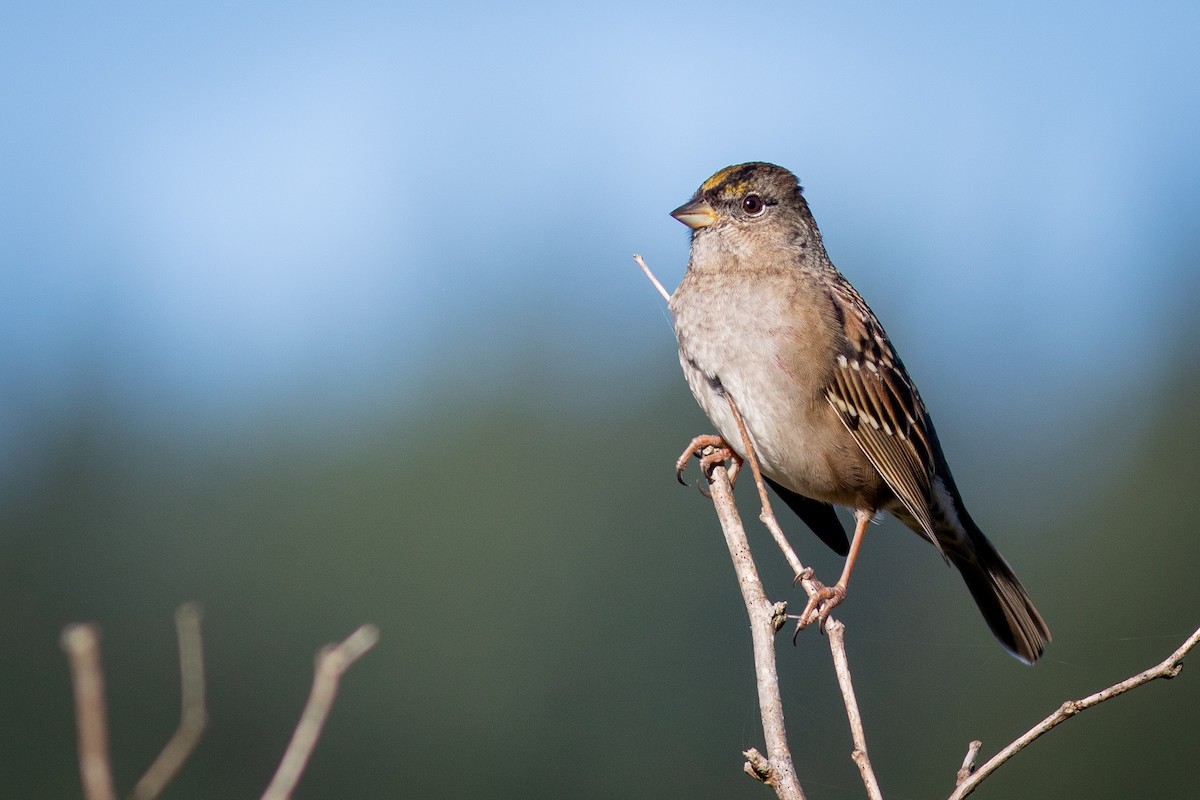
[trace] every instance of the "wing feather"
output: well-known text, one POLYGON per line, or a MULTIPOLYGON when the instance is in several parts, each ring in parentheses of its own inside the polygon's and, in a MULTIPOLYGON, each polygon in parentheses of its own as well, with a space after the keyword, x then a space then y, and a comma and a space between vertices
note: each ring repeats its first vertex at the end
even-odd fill
POLYGON ((928 539, 940 550, 932 519, 933 485, 936 463, 931 442, 931 422, 917 391, 878 321, 862 299, 848 283, 839 280, 831 289, 832 302, 839 304, 845 335, 843 348, 836 358, 832 379, 826 390, 827 399, 849 432, 928 539))

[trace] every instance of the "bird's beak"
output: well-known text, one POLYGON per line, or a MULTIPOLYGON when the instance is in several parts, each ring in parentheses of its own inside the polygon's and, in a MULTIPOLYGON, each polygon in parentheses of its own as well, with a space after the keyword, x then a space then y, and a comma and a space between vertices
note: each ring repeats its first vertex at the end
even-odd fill
POLYGON ((698 198, 683 205, 671 212, 671 216, 692 229, 696 230, 710 226, 716 221, 716 213, 712 206, 706 201, 698 198))

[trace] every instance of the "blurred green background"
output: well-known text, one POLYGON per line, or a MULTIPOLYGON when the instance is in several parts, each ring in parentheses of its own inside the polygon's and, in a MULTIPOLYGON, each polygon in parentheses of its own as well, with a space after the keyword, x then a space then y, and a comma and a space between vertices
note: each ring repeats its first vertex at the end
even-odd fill
MULTIPOLYGON (((188 599, 203 604, 211 724, 167 798, 254 798, 269 781, 308 692, 314 651, 369 620, 382 628, 381 644, 350 671, 297 797, 770 797, 741 772, 741 749, 762 745, 745 614, 710 503, 670 474, 680 448, 708 426, 682 382, 664 306, 629 258, 641 251, 669 287, 686 264, 687 232, 666 215, 721 165, 750 159, 776 160, 800 174, 832 256, 882 317, 922 390, 972 513, 1016 568, 1055 633, 1046 657, 1030 670, 993 642, 957 575, 893 520, 873 529, 842 617, 874 763, 888 798, 944 797, 970 739, 982 738, 985 757, 1056 707, 1159 661, 1200 623, 1194 507, 1200 470, 1200 338, 1194 325, 1200 291, 1200 106, 1195 5, 1185 3, 879 7, 868 4, 642 7, 213 4, 200 8, 47 4, 6 10, 0 29, 0 268, 0 794, 47 798, 79 795, 68 672, 57 635, 72 620, 101 625, 117 786, 127 790, 173 731, 179 710, 172 609, 188 599)), ((1068 723, 991 777, 976 797, 1180 797, 1193 795, 1200 687, 1192 664, 1177 681, 1149 686, 1068 723)), ((862 797, 825 641, 811 630, 779 653, 794 758, 810 798, 862 797)), ((770 595, 796 599, 746 483, 738 490, 770 595)), ((795 519, 782 519, 802 556, 831 578, 841 566, 795 519)))

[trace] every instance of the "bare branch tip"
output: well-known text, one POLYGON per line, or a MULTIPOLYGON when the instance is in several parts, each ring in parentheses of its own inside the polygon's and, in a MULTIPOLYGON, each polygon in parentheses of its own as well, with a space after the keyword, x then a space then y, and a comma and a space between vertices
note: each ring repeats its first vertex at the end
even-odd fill
POLYGON ((374 647, 380 639, 380 629, 372 623, 365 623, 353 632, 342 644, 348 649, 361 655, 374 647))
POLYGON ((203 607, 198 603, 194 601, 189 601, 182 604, 176 608, 175 615, 177 623, 182 624, 197 624, 203 619, 203 607))
POLYGON ((99 634, 96 626, 88 623, 72 623, 64 628, 60 638, 61 647, 70 655, 77 655, 93 649, 98 645, 99 634))
POLYGON ((318 669, 329 669, 339 674, 343 672, 356 661, 369 651, 378 643, 380 636, 379 628, 373 624, 368 623, 362 625, 340 643, 327 645, 318 652, 317 661, 318 669))
POLYGON ((663 298, 669 302, 670 298, 670 294, 661 283, 654 275, 640 254, 634 254, 633 259, 657 290, 663 298))

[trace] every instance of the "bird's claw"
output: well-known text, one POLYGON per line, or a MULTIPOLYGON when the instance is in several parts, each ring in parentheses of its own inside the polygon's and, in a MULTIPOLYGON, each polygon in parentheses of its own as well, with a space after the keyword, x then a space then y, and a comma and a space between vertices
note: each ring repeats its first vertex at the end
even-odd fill
POLYGON ((796 574, 793 580, 793 588, 804 581, 809 580, 813 578, 814 573, 811 567, 804 567, 800 572, 796 574))
MULTIPOLYGON (((702 473, 707 475, 713 467, 727 461, 731 462, 729 477, 731 485, 735 483, 741 464, 741 459, 721 436, 710 434, 694 437, 676 461, 676 476, 679 483, 686 486, 683 476, 688 460, 694 455, 699 456, 702 473), (707 448, 712 448, 708 453, 702 452, 707 448)), ((708 494, 701 489, 702 493, 708 494)))
POLYGON ((793 644, 795 644, 799 633, 815 620, 818 624, 818 630, 824 631, 826 622, 831 612, 845 599, 846 593, 845 587, 838 585, 827 587, 814 580, 815 587, 804 608, 797 619, 797 624, 793 634, 793 644))

